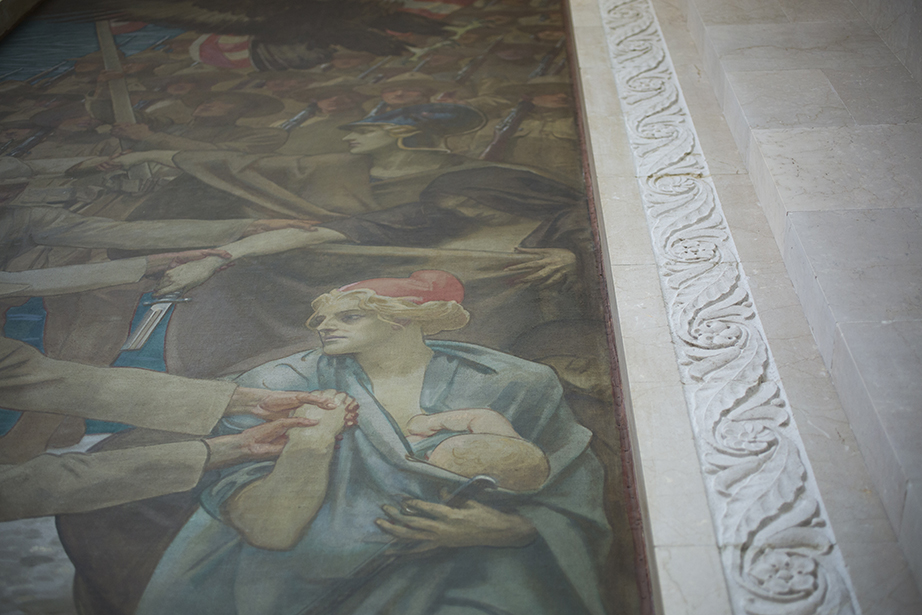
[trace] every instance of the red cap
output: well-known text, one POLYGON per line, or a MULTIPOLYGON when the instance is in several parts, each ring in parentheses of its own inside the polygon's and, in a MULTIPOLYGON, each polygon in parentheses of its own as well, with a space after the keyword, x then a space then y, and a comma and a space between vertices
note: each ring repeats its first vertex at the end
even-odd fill
POLYGON ((446 272, 438 270, 422 270, 413 273, 407 278, 380 278, 357 282, 341 287, 339 291, 346 291, 358 289, 370 289, 380 296, 399 298, 405 299, 417 304, 421 304, 432 301, 453 301, 461 303, 464 296, 464 288, 462 283, 454 276, 446 272))

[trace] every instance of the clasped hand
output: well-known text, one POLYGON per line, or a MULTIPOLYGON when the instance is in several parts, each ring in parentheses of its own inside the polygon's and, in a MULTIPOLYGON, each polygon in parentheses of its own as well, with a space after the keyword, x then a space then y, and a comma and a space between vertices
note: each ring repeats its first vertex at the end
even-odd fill
POLYGON ((504 269, 505 272, 528 274, 514 281, 516 285, 535 285, 540 288, 548 288, 558 285, 562 285, 574 279, 576 270, 576 257, 571 251, 560 248, 526 248, 518 247, 515 251, 522 254, 535 255, 535 259, 527 262, 509 266, 504 269))
POLYGON ((480 546, 503 547, 523 547, 533 541, 537 533, 534 527, 528 519, 518 514, 503 512, 470 499, 457 507, 414 499, 404 500, 402 510, 388 504, 381 507, 389 519, 378 519, 376 523, 380 529, 402 542, 420 543, 406 552, 419 553, 443 547, 451 548, 480 546))

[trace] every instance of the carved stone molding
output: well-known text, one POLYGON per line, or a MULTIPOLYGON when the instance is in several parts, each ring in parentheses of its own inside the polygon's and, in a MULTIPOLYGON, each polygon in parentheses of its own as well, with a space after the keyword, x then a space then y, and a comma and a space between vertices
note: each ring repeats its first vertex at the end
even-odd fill
POLYGON ((860 612, 763 330, 753 300, 653 10, 648 0, 600 0, 612 65, 634 158, 636 175, 654 247, 670 326, 734 613, 750 615, 854 614, 860 612))

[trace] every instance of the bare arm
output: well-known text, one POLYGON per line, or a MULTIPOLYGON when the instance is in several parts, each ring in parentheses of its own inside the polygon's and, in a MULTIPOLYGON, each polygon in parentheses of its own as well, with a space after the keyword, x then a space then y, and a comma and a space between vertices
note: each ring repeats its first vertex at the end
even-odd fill
POLYGON ((491 434, 522 439, 507 419, 500 414, 488 408, 472 408, 455 410, 430 414, 420 414, 411 418, 407 425, 407 429, 411 434, 425 437, 433 435, 439 431, 444 430, 456 431, 460 432, 465 431, 475 434, 491 434))
MULTIPOLYGON (((230 254, 230 261, 245 257, 278 253, 325 243, 346 241, 347 237, 338 232, 324 228, 318 228, 310 231, 292 228, 262 233, 245 238, 218 248, 230 254)), ((216 257, 211 257, 179 266, 169 271, 164 275, 156 292, 162 294, 189 289, 203 283, 222 267, 227 264, 226 260, 216 257)))
POLYGON ((323 503, 328 485, 330 464, 335 450, 336 437, 342 430, 347 419, 347 409, 354 408, 354 401, 343 393, 336 393, 333 398, 337 405, 334 410, 324 410, 316 406, 305 405, 295 411, 294 416, 315 420, 319 423, 313 427, 291 429, 288 433, 288 440, 272 472, 265 477, 241 489, 224 504, 225 520, 242 534, 249 544, 263 549, 286 550, 293 548, 310 525, 323 503))

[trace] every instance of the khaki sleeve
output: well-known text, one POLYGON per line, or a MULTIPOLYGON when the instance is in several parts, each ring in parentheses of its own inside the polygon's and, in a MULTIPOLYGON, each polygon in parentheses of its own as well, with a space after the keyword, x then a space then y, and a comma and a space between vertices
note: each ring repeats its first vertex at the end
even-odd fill
POLYGON ((40 245, 85 248, 112 248, 158 250, 168 250, 219 246, 239 239, 252 220, 176 220, 123 222, 106 218, 85 216, 54 208, 37 207, 30 208, 28 221, 19 221, 34 243, 40 245))
POLYGON ((0 397, 3 407, 23 411, 38 411, 132 424, 139 427, 201 435, 208 434, 223 414, 237 386, 231 382, 196 380, 136 368, 103 368, 50 359, 24 343, 0 337, 0 397))
POLYGON ((145 275, 147 268, 146 258, 132 258, 108 262, 86 264, 13 272, 0 271, 0 296, 45 296, 72 293, 137 282, 145 275))
POLYGON ((200 440, 92 453, 44 454, 16 466, 0 466, 0 522, 24 518, 59 514, 84 512, 134 501, 188 490, 194 487, 200 479, 208 456, 207 447, 200 440))

